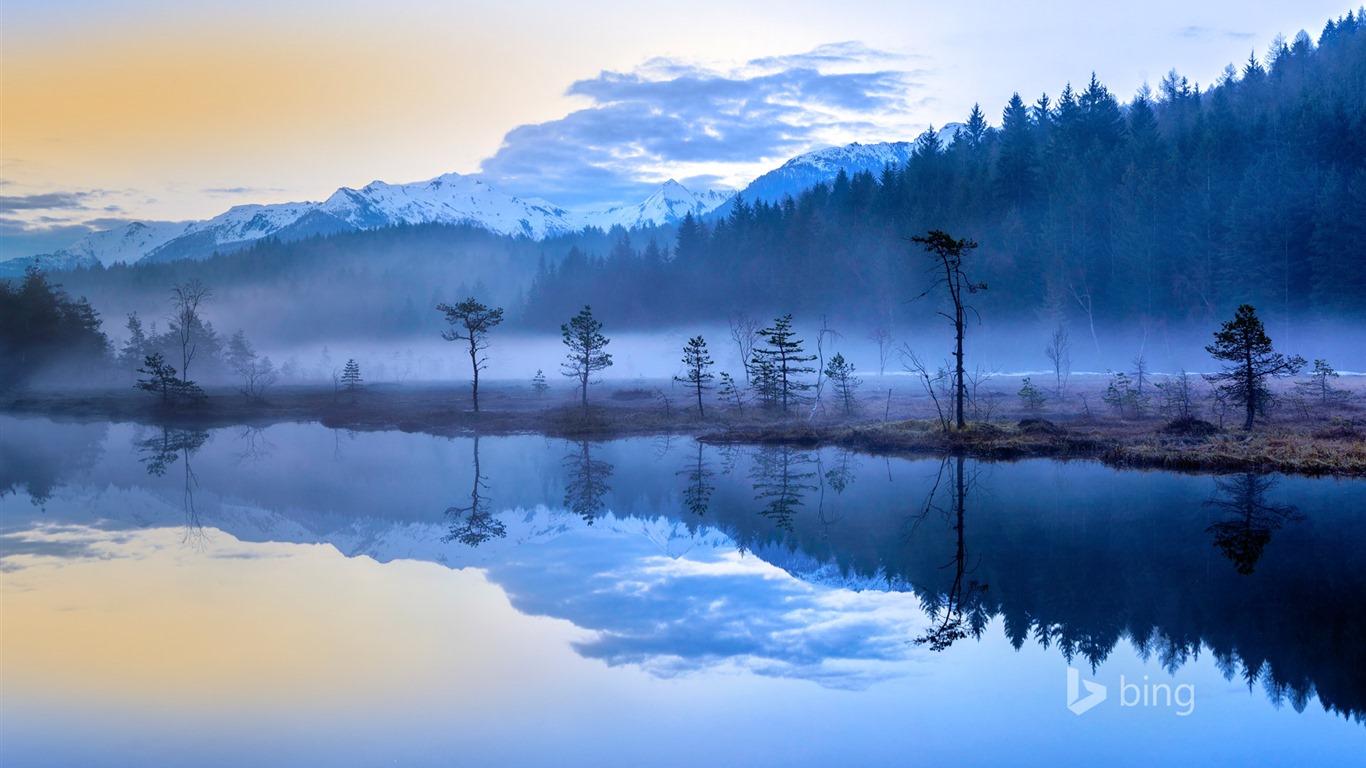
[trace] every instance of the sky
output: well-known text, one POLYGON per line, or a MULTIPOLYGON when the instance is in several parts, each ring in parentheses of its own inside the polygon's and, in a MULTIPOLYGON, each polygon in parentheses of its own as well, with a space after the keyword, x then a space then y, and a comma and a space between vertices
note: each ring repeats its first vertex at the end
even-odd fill
POLYGON ((492 0, 251 0, 206 4, 169 0, 4 0, 0 16, 0 260, 68 246, 85 233, 134 221, 204 220, 235 205, 324 199, 341 186, 422 181, 449 172, 477 175, 501 191, 585 211, 638 202, 670 177, 691 188, 736 188, 799 153, 838 144, 912 139, 929 126, 963 120, 977 102, 994 125, 1013 91, 1029 101, 1095 75, 1124 101, 1173 69, 1203 86, 1216 81, 1225 65, 1263 55, 1274 37, 1306 30, 1316 40, 1325 22, 1354 8, 1343 1, 1154 0, 1141 6, 1078 0, 1036 3, 760 0, 686 3, 492 0))

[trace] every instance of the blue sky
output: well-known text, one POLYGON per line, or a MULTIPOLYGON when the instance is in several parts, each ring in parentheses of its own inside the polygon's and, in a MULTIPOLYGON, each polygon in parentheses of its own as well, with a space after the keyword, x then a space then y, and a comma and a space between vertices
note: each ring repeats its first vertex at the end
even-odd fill
POLYGON ((1096 76, 1124 99, 1173 68, 1202 85, 1214 82, 1226 64, 1262 54, 1278 32, 1292 38, 1303 27, 1316 39, 1324 21, 1353 7, 1336 2, 1155 2, 1120 6, 1070 0, 1040 4, 892 2, 808 2, 582 3, 395 0, 382 6, 351 0, 324 3, 253 0, 215 6, 157 1, 23 0, 2 5, 3 144, 0 161, 0 257, 22 256, 67 245, 85 232, 129 221, 209 218, 234 204, 322 199, 340 186, 421 180, 452 171, 480 175, 504 191, 581 209, 636 202, 669 177, 693 187, 735 187, 803 151, 853 141, 909 140, 929 125, 963 119, 976 102, 994 123, 1014 90, 1029 100, 1096 76))

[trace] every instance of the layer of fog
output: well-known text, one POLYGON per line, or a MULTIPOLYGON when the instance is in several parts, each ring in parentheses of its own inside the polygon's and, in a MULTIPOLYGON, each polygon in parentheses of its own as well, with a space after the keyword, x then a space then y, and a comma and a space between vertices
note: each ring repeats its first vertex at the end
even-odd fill
MULTIPOLYGON (((332 339, 313 343, 273 345, 269 339, 251 339, 260 354, 267 355, 285 374, 280 383, 330 383, 350 359, 356 360, 366 383, 412 383, 469 382, 471 372, 467 341, 448 342, 434 335, 395 339, 332 339)), ((1214 372, 1222 366, 1203 349, 1213 341, 1213 328, 1143 333, 1090 332, 1076 325, 1069 327, 1066 372, 1079 376, 1136 371, 1140 357, 1149 375, 1214 372)), ((793 328, 807 355, 817 355, 827 363, 837 352, 854 365, 857 376, 906 376, 903 351, 908 346, 931 368, 952 368, 953 328, 947 321, 895 331, 881 353, 869 326, 829 323, 824 331, 817 325, 796 321, 793 328)), ((700 335, 706 340, 715 375, 726 371, 743 383, 745 366, 729 325, 718 324, 648 332, 604 330, 614 365, 593 376, 604 381, 663 380, 684 375, 683 348, 689 338, 700 335)), ((1042 325, 1023 329, 990 327, 985 323, 969 327, 965 347, 966 369, 970 375, 1054 377, 1054 366, 1045 352, 1053 331, 1042 325)), ((560 373, 568 352, 560 335, 526 333, 495 328, 489 335, 482 381, 529 382, 540 370, 552 386, 570 381, 560 373)), ((1303 330, 1299 343, 1283 344, 1272 335, 1276 350, 1312 361, 1324 358, 1343 376, 1366 373, 1366 340, 1360 327, 1316 328, 1303 330)), ((819 368, 819 360, 804 364, 819 368)))

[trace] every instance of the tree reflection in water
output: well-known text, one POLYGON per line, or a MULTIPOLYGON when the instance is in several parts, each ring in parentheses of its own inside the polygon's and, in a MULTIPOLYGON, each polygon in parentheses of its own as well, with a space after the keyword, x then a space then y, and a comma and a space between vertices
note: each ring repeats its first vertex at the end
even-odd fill
POLYGON ((711 481, 715 474, 704 459, 704 445, 699 441, 695 441, 696 453, 694 458, 689 460, 684 469, 675 474, 686 476, 687 482, 683 495, 683 504, 685 509, 697 516, 703 516, 708 508, 715 486, 711 481))
POLYGON ((199 483, 191 465, 191 458, 208 440, 209 434, 206 430, 173 428, 162 426, 159 435, 143 439, 135 439, 134 445, 148 474, 159 477, 165 476, 170 466, 180 459, 184 470, 182 505, 185 517, 183 543, 201 551, 206 548, 207 538, 194 503, 194 491, 199 483))
POLYGON ((1225 518, 1209 526, 1205 531, 1213 535, 1215 544, 1234 565, 1238 573, 1246 575, 1252 573, 1273 533, 1289 522, 1298 522, 1304 519, 1294 505, 1267 504, 1266 495, 1278 482, 1274 476, 1247 473, 1238 476, 1215 479, 1216 493, 1205 505, 1225 512, 1225 518))
POLYGON ((799 507, 803 506, 803 498, 806 492, 817 490, 817 486, 811 481, 819 475, 814 469, 814 461, 811 454, 799 451, 789 446, 760 448, 755 457, 751 477, 756 500, 764 502, 765 506, 760 511, 761 515, 772 520, 775 526, 788 533, 794 530, 793 519, 799 507))
POLYGON ((488 507, 488 500, 481 492, 487 489, 480 467, 479 436, 475 435, 472 442, 474 472, 470 497, 470 503, 466 506, 453 506, 446 509, 444 514, 448 522, 448 533, 441 538, 443 543, 459 542, 470 547, 475 547, 492 539, 506 537, 506 527, 504 523, 493 516, 488 507))
POLYGON ((592 458, 590 440, 580 440, 577 448, 564 457, 562 464, 566 471, 565 506, 581 516, 590 526, 604 508, 603 497, 611 490, 607 482, 614 470, 614 464, 592 458))
POLYGON ((276 446, 265 437, 266 428, 257 426, 243 426, 238 430, 237 439, 240 446, 234 457, 233 466, 241 466, 248 463, 254 468, 270 457, 276 446))
POLYGON ((957 641, 970 636, 979 639, 992 615, 980 599, 989 586, 974 579, 965 581, 968 575, 976 570, 976 562, 969 570, 965 531, 965 514, 966 500, 971 483, 966 477, 963 456, 955 456, 943 460, 931 491, 912 530, 934 510, 951 519, 956 541, 954 558, 940 568, 954 567, 954 577, 947 592, 923 588, 919 590, 922 603, 931 621, 931 628, 913 641, 918 645, 928 645, 933 651, 943 651, 957 641), (946 470, 952 464, 953 476, 947 488, 950 497, 948 510, 938 505, 937 498, 946 470))

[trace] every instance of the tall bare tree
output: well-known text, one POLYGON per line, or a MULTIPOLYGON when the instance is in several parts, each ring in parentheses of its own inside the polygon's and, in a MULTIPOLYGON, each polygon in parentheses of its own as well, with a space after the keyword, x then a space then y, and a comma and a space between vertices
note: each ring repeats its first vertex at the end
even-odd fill
POLYGON ((189 383, 189 366, 197 351, 196 337, 203 325, 198 311, 201 304, 209 300, 213 294, 197 277, 183 283, 174 283, 171 292, 173 311, 169 319, 172 328, 180 345, 182 353, 182 365, 180 369, 180 378, 189 383))
POLYGON ((751 383, 751 375, 750 364, 758 338, 758 333, 760 326, 758 320, 743 313, 737 313, 728 320, 732 339, 736 342, 745 371, 746 383, 751 383))

